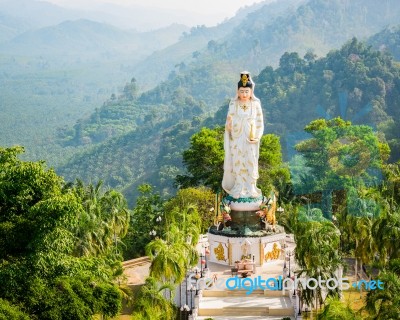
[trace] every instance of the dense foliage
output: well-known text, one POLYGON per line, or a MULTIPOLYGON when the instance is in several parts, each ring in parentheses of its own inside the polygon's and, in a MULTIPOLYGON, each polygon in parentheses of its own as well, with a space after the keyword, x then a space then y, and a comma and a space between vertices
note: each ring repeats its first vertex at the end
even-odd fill
POLYGON ((143 185, 139 187, 141 195, 137 200, 137 204, 132 213, 132 218, 127 242, 129 249, 124 253, 129 255, 136 250, 135 254, 143 255, 144 253, 151 258, 150 274, 141 288, 135 301, 133 313, 134 319, 158 319, 169 320, 175 318, 176 308, 173 303, 173 296, 177 287, 184 279, 189 268, 197 265, 199 256, 196 247, 199 240, 202 222, 207 216, 198 210, 210 205, 206 196, 211 197, 209 190, 203 188, 195 189, 182 189, 179 195, 166 202, 161 200, 158 194, 154 193, 149 185, 143 185))
POLYGON ((315 289, 303 288, 301 294, 302 302, 317 310, 324 305, 317 318, 322 319, 395 319, 400 306, 396 298, 398 291, 398 261, 400 254, 400 248, 396 241, 399 233, 399 164, 385 164, 389 151, 386 144, 381 142, 369 127, 361 125, 354 125, 339 118, 330 120, 318 119, 311 122, 304 128, 312 137, 300 142, 297 147, 304 161, 297 160, 297 165, 302 171, 300 179, 294 182, 294 196, 290 201, 284 200, 285 212, 278 215, 278 220, 289 231, 294 233, 296 242, 295 257, 299 268, 296 272, 301 276, 325 279, 337 276, 337 269, 341 266, 346 268, 344 257, 349 261, 354 260, 354 281, 369 278, 385 281, 384 290, 369 290, 364 300, 364 308, 355 310, 339 302, 340 292, 336 289, 326 289, 326 294, 321 291, 319 287, 315 289), (285 210, 291 210, 288 215, 285 210))
POLYGON ((43 162, 25 162, 18 159, 18 155, 22 152, 22 147, 0 148, 0 228, 0 281, 2 285, 0 315, 9 319, 25 319, 22 313, 28 315, 30 319, 87 319, 96 314, 101 314, 107 317, 115 316, 121 308, 122 292, 113 282, 122 272, 121 258, 116 249, 115 240, 124 237, 128 223, 126 203, 120 193, 113 191, 101 192, 100 187, 84 186, 81 182, 76 186, 69 186, 52 170, 46 168, 43 162))
MULTIPOLYGON (((363 43, 353 39, 345 44, 340 50, 331 51, 326 57, 318 59, 312 54, 307 54, 301 59, 297 53, 286 53, 281 57, 279 69, 265 68, 256 79, 258 86, 258 94, 262 101, 265 109, 265 116, 269 125, 267 129, 283 137, 287 145, 286 154, 290 154, 294 141, 303 139, 302 128, 311 121, 317 118, 333 119, 338 116, 355 124, 364 124, 385 132, 393 130, 392 122, 397 123, 399 116, 398 104, 400 92, 399 81, 400 69, 390 56, 374 50, 363 43)), ((392 148, 391 161, 396 161, 400 156, 395 146, 397 140, 390 131, 390 144, 392 148)))
MULTIPOLYGON (((213 28, 198 26, 183 34, 177 43, 139 62, 149 51, 165 46, 154 37, 173 43, 180 26, 170 32, 146 34, 146 44, 138 38, 143 50, 134 55, 122 49, 116 62, 109 54, 120 32, 108 29, 104 55, 82 54, 77 30, 93 33, 97 30, 85 21, 64 23, 56 28, 41 29, 23 36, 19 47, 17 42, 6 48, 0 45, 1 143, 22 142, 30 148, 29 159, 48 159, 67 180, 78 182, 68 183, 41 162, 24 162, 18 158, 22 150, 17 147, 0 150, 0 319, 88 319, 96 314, 111 318, 120 311, 123 291, 115 284, 122 272, 120 252, 127 259, 147 254, 151 259, 150 276, 141 289, 134 306, 134 319, 172 319, 175 314, 171 293, 189 268, 199 261, 194 248, 200 235, 213 221, 214 192, 219 190, 222 177, 223 152, 222 134, 228 98, 234 95, 238 64, 255 73, 256 94, 261 100, 264 111, 266 132, 261 143, 259 184, 265 195, 274 187, 279 193, 279 204, 286 209, 278 214, 279 222, 295 235, 297 246, 295 254, 302 276, 331 278, 345 255, 355 258, 355 280, 366 272, 368 277, 377 275, 388 284, 383 291, 369 291, 364 312, 374 319, 394 319, 399 315, 400 201, 400 138, 400 80, 398 28, 388 27, 369 40, 371 47, 353 37, 365 38, 398 20, 400 6, 397 0, 387 0, 384 5, 374 0, 312 0, 308 1, 286 0, 239 12, 237 17, 213 28), (39 40, 44 31, 61 34, 51 52, 60 51, 63 59, 51 56, 37 44, 31 52, 22 46, 39 40), (124 193, 134 208, 130 213, 122 193, 88 182, 100 180, 124 193), (66 37, 72 39, 77 55, 64 55, 66 37), (175 193, 174 180, 181 189, 173 199, 164 200, 175 193), (122 78, 132 79, 124 85, 114 86, 122 78), (283 160, 290 160, 290 174, 283 160), (340 49, 326 52, 345 43, 340 49), (153 89, 141 93, 151 84, 153 89)), ((326 304, 319 318, 357 318, 353 311, 319 291, 305 290, 301 298, 311 306, 326 304)), ((96 39, 89 37, 92 46, 96 39)))
MULTIPOLYGON (((312 138, 303 141, 295 146, 305 160, 305 164, 299 171, 293 174, 294 191, 298 194, 322 193, 321 207, 326 217, 331 218, 332 206, 332 192, 367 185, 375 185, 381 181, 381 166, 389 157, 389 147, 385 144, 380 142, 369 126, 352 125, 338 117, 328 121, 324 119, 315 120, 305 127, 305 131, 311 134, 312 138)), ((357 207, 351 214, 357 215, 360 213, 357 207)), ((349 212, 351 207, 350 200, 348 200, 349 212)))

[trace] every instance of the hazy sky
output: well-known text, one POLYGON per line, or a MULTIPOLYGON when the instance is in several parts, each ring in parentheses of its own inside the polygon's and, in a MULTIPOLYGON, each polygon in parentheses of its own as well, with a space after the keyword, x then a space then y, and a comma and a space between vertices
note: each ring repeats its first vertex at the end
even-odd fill
POLYGON ((172 9, 178 11, 183 11, 197 14, 201 16, 210 16, 206 21, 210 24, 216 24, 223 21, 227 17, 229 18, 233 16, 239 8, 256 3, 264 1, 265 0, 167 0, 169 1, 163 0, 45 0, 49 2, 71 8, 89 9, 94 9, 106 3, 117 4, 127 6, 136 6, 162 8, 172 9))

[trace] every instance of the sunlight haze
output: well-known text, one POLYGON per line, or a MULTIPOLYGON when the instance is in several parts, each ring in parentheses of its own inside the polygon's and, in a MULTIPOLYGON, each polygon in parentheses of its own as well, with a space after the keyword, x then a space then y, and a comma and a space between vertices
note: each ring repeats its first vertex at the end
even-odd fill
MULTIPOLYGON (((127 8, 138 7, 145 9, 150 13, 153 8, 155 13, 165 10, 171 13, 169 22, 173 22, 185 24, 189 26, 193 26, 199 24, 204 24, 208 26, 216 25, 225 19, 233 17, 238 10, 242 7, 248 6, 264 1, 260 0, 221 0, 217 1, 209 0, 174 0, 170 1, 154 0, 148 0, 145 2, 137 0, 115 0, 111 1, 103 0, 46 0, 57 5, 72 9, 95 10, 103 11, 113 7, 122 6, 127 8)), ((160 18, 165 21, 166 16, 160 18)), ((273 0, 263 2, 273 2, 273 0)))

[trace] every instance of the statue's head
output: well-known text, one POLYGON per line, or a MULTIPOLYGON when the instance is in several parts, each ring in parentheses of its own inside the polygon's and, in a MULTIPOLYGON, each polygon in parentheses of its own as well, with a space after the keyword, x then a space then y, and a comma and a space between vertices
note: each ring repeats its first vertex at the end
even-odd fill
POLYGON ((250 75, 248 71, 243 71, 240 76, 240 80, 238 83, 237 98, 241 101, 248 101, 251 99, 255 98, 253 92, 254 83, 253 82, 250 75))

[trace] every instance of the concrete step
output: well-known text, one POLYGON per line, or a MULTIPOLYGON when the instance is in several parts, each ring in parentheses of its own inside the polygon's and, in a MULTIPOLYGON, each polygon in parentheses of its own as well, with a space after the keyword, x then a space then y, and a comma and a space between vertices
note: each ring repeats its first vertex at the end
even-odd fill
POLYGON ((250 314, 254 316, 266 316, 270 313, 269 312, 268 308, 264 307, 255 307, 247 308, 235 307, 231 306, 228 308, 224 308, 223 311, 223 315, 226 316, 245 316, 250 314))
POLYGON ((239 296, 259 296, 276 297, 280 297, 289 296, 289 292, 288 291, 284 292, 280 290, 260 290, 262 289, 253 290, 249 295, 247 290, 241 289, 237 289, 233 290, 203 290, 202 295, 205 297, 218 297, 239 296))
MULTIPOLYGON (((241 290, 204 290, 202 294, 204 298, 205 297, 219 297, 238 296, 248 296, 247 291, 245 290, 239 289, 241 290)), ((264 296, 264 291, 262 290, 254 290, 251 294, 251 296, 264 296)))
MULTIPOLYGON (((243 316, 244 315, 236 316, 230 316, 222 315, 220 316, 212 316, 212 320, 281 320, 282 316, 252 316, 247 315, 243 316)), ((211 317, 209 316, 199 316, 198 315, 197 320, 205 320, 211 317)), ((292 315, 291 320, 295 319, 292 315)))
POLYGON ((246 316, 244 315, 253 316, 292 316, 294 311, 291 301, 288 297, 276 297, 254 296, 250 295, 248 296, 208 297, 202 297, 200 301, 198 314, 201 316, 246 316))

